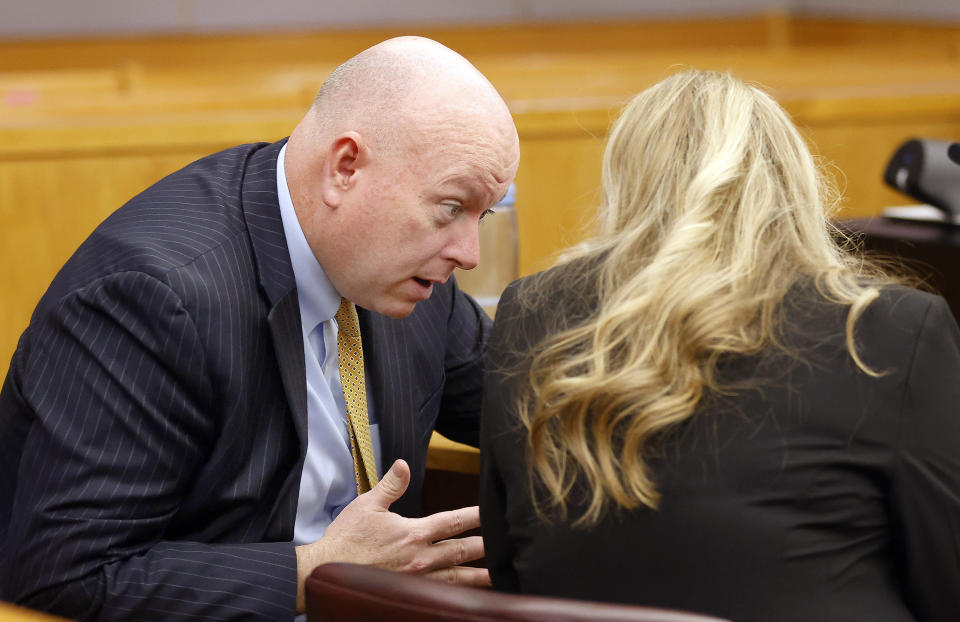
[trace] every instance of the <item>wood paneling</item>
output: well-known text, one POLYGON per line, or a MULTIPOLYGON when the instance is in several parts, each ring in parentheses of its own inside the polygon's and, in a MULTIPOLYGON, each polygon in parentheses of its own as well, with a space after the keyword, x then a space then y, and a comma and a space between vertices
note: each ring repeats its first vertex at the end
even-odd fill
MULTIPOLYGON (((606 130, 630 96, 683 66, 732 70, 742 78, 765 85, 787 107, 823 158, 834 166, 846 192, 843 216, 869 215, 906 199, 885 188, 879 179, 887 159, 899 143, 913 136, 960 139, 960 25, 898 26, 789 18, 776 14, 726 21, 666 21, 626 24, 569 24, 433 29, 425 32, 467 54, 505 96, 517 121, 522 153, 516 188, 520 274, 545 268, 562 249, 588 236, 599 197, 600 163, 606 130)), ((324 33, 74 41, 0 42, 0 297, 0 374, 4 373, 17 338, 55 271, 97 223, 139 190, 195 158, 235 144, 280 138, 290 131, 335 63, 396 31, 368 30, 324 33)))
POLYGON ((769 45, 773 33, 782 32, 785 17, 778 13, 732 19, 681 19, 582 23, 520 24, 375 28, 356 30, 347 29, 317 32, 259 33, 218 35, 173 35, 130 38, 74 38, 55 40, 18 40, 0 41, 0 71, 84 68, 96 68, 130 63, 148 68, 194 66, 228 59, 236 66, 261 63, 340 62, 381 40, 398 35, 415 34, 429 37, 455 48, 464 55, 587 52, 601 50, 645 50, 696 46, 700 47, 769 45))
POLYGON ((593 217, 600 198, 600 166, 606 127, 589 131, 585 129, 565 135, 538 134, 524 131, 521 124, 521 166, 516 180, 518 199, 516 212, 519 244, 518 269, 522 276, 548 267, 560 251, 583 240, 593 232, 593 217))

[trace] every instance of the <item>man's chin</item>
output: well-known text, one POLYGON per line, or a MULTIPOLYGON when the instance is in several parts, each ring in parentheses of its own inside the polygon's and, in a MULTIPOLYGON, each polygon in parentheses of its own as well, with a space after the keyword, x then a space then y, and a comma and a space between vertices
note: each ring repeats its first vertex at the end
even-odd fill
POLYGON ((380 312, 384 315, 390 317, 394 319, 402 319, 409 316, 412 312, 415 306, 416 305, 411 305, 404 310, 395 311, 393 310, 387 310, 380 312))
POLYGON ((357 305, 395 319, 405 318, 411 314, 417 304, 429 299, 434 292, 432 283, 425 287, 414 279, 410 278, 376 295, 370 290, 361 293, 366 295, 364 300, 354 301, 357 305))
POLYGON ((413 311, 418 301, 391 300, 384 303, 378 304, 372 307, 373 311, 394 319, 401 319, 410 315, 413 311))

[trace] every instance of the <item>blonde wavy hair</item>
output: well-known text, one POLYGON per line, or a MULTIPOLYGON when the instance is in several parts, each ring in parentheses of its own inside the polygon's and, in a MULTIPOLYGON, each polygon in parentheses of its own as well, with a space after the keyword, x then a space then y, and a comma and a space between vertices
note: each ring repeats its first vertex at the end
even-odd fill
POLYGON ((663 434, 692 416, 705 392, 720 391, 715 372, 720 356, 755 354, 776 343, 784 296, 802 279, 813 283, 824 298, 849 307, 845 339, 851 357, 866 374, 878 375, 859 358, 854 341, 854 324, 877 295, 884 277, 841 248, 827 213, 835 204, 806 144, 785 111, 769 95, 725 73, 688 70, 665 79, 634 97, 613 125, 604 154, 599 235, 563 259, 594 267, 583 278, 597 284, 599 304, 586 320, 553 333, 535 348, 530 370, 530 389, 518 400, 519 415, 528 432, 531 469, 538 512, 566 517, 569 496, 576 481, 585 482, 586 508, 574 525, 595 525, 612 504, 621 508, 657 507, 660 497, 647 462, 663 434))

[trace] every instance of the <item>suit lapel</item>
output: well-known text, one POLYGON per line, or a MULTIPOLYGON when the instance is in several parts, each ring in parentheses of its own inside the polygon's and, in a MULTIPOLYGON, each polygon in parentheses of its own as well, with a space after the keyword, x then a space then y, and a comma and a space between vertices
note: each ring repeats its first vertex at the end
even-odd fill
POLYGON ((299 456, 295 467, 284 481, 278 500, 293 498, 294 513, 306 448, 307 411, 306 382, 300 312, 294 276, 279 209, 276 181, 276 163, 279 152, 286 140, 256 150, 247 162, 242 191, 243 211, 249 233, 259 279, 259 286, 269 305, 267 318, 278 367, 299 445, 299 456))
POLYGON ((292 289, 269 312, 267 320, 271 333, 278 365, 286 397, 292 413, 294 426, 300 443, 300 453, 305 455, 306 447, 307 401, 303 343, 297 289, 292 289))

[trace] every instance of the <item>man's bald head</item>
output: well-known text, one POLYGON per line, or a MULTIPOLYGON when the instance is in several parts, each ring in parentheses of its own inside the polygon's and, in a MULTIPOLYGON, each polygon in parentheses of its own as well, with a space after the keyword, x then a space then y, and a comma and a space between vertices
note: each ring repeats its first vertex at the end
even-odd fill
POLYGON ((435 41, 421 37, 405 36, 387 40, 369 48, 340 65, 326 80, 318 93, 311 111, 318 132, 325 138, 348 130, 360 131, 373 145, 385 147, 407 137, 406 132, 422 124, 444 123, 454 120, 479 120, 500 125, 501 130, 514 131, 511 116, 501 97, 487 79, 463 56, 435 41))
POLYGON ((432 295, 434 285, 445 282, 455 268, 470 269, 479 261, 478 227, 480 220, 505 193, 516 172, 519 158, 518 136, 508 108, 490 82, 463 57, 435 41, 417 37, 402 37, 382 42, 342 64, 325 82, 312 107, 291 135, 285 149, 284 172, 301 229, 325 274, 338 292, 360 306, 398 318, 410 313, 416 304, 432 295))

